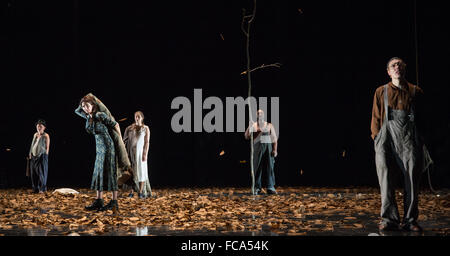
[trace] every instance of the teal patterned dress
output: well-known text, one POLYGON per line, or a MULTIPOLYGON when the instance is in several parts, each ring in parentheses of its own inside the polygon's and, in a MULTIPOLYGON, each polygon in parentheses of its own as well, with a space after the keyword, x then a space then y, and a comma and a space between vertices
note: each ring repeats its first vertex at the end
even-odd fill
POLYGON ((118 191, 116 160, 114 143, 108 131, 108 127, 114 127, 117 123, 106 114, 103 112, 96 112, 91 122, 90 118, 79 106, 74 112, 85 119, 86 119, 86 129, 88 133, 94 135, 96 143, 96 157, 94 170, 91 185, 91 189, 102 191, 106 190, 109 191, 118 191))

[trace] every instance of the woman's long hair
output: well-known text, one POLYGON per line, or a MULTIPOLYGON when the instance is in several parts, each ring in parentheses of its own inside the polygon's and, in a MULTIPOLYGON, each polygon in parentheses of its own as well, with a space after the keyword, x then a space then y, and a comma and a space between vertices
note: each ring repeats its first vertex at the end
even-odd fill
MULTIPOLYGON (((94 117, 96 112, 98 111, 98 106, 96 101, 94 97, 89 95, 85 95, 80 101, 80 105, 81 107, 82 103, 88 103, 92 105, 92 116, 94 117)), ((93 118, 91 118, 90 120, 89 118, 89 123, 91 123, 93 122, 93 118)))

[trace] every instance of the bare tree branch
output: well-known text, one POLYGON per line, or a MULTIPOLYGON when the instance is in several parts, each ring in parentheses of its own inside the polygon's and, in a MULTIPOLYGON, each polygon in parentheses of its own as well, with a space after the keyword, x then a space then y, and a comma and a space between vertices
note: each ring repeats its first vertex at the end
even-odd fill
MULTIPOLYGON (((279 63, 275 63, 267 65, 263 64, 260 66, 253 69, 248 72, 251 72, 256 71, 256 70, 265 68, 270 67, 275 67, 280 68, 281 66, 281 64, 279 63)), ((247 71, 243 71, 242 73, 241 71, 241 75, 243 75, 247 74, 247 71)))
POLYGON ((243 16, 241 24, 241 29, 248 39, 249 34, 248 36, 248 34, 244 27, 245 20, 246 18, 245 13, 246 11, 243 7, 242 12, 243 10, 243 16))
POLYGON ((256 0, 254 0, 254 6, 252 15, 251 16, 250 14, 251 18, 249 21, 249 23, 252 23, 255 17, 256 13, 256 0))

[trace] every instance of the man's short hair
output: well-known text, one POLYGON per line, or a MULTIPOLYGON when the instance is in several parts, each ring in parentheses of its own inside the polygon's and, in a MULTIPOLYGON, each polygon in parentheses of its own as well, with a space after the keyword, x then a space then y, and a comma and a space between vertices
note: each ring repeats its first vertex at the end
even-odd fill
POLYGON ((404 60, 398 57, 393 57, 390 59, 389 60, 386 65, 387 69, 389 69, 389 63, 394 60, 399 60, 406 65, 404 61, 402 61, 404 60))

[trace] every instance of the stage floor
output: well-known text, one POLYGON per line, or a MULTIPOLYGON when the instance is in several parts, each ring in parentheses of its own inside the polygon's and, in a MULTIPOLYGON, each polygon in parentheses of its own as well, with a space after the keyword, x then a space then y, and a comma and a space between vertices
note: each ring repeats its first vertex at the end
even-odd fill
MULTIPOLYGON (((251 196, 249 188, 204 188, 154 189, 152 198, 141 199, 125 197, 128 193, 123 192, 119 198, 120 213, 115 215, 112 211, 100 212, 90 212, 83 209, 93 201, 95 193, 87 189, 76 189, 81 193, 74 195, 53 194, 54 188, 43 194, 32 194, 30 189, 0 189, 0 236, 91 236, 95 235, 118 236, 195 236, 199 235, 292 236, 378 236, 382 235, 393 236, 447 236, 450 232, 450 190, 440 190, 438 194, 422 191, 420 197, 420 212, 419 223, 424 229, 424 233, 399 232, 379 232, 377 226, 379 221, 380 199, 379 190, 375 188, 323 188, 301 187, 278 187, 278 195, 265 195, 251 196)), ((400 214, 403 215, 402 191, 398 190, 396 193, 400 214)), ((110 199, 111 193, 107 193, 106 202, 110 199)))

